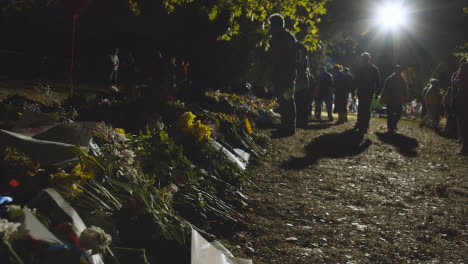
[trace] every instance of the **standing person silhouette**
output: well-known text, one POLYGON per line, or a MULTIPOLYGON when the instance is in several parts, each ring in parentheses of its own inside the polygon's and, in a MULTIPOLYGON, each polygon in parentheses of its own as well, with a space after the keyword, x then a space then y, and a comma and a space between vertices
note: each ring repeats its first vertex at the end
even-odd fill
POLYGON ((273 72, 272 81, 275 94, 279 102, 279 110, 281 117, 281 123, 279 132, 281 136, 289 136, 295 134, 296 124, 296 109, 294 97, 297 72, 296 53, 296 40, 294 36, 284 28, 284 18, 279 14, 274 14, 269 17, 271 40, 271 49, 273 68, 273 72))
POLYGON ((460 130, 460 136, 462 144, 462 148, 458 153, 459 155, 468 156, 468 63, 464 61, 460 66, 459 70, 455 77, 455 83, 457 87, 457 91, 454 95, 454 107, 455 113, 460 130))
POLYGON ((345 74, 341 65, 335 65, 332 69, 333 78, 334 82, 335 100, 335 105, 334 112, 338 114, 338 120, 336 124, 342 124, 347 121, 347 106, 349 95, 349 86, 347 86, 345 74))
POLYGON ((407 84, 401 73, 401 69, 400 65, 395 65, 393 68, 393 72, 384 82, 384 86, 381 98, 379 103, 387 105, 387 121, 388 133, 392 134, 396 133, 398 123, 403 113, 403 105, 408 99, 407 84))
POLYGON ((296 127, 306 128, 308 124, 308 120, 310 115, 311 110, 309 106, 311 103, 311 98, 309 88, 309 68, 308 57, 307 55, 308 51, 306 47, 301 43, 297 41, 297 63, 298 63, 295 92, 296 116, 296 127))
POLYGON ((325 67, 321 67, 320 74, 318 77, 318 97, 316 101, 315 115, 318 120, 322 120, 321 118, 321 114, 323 106, 323 103, 325 103, 327 113, 329 121, 333 121, 333 117, 332 113, 333 109, 333 87, 334 83, 333 76, 328 72, 327 72, 325 67))
POLYGON ((120 49, 116 48, 112 50, 112 51, 107 57, 108 62, 110 66, 108 77, 108 84, 111 88, 112 89, 118 89, 115 87, 118 83, 118 71, 120 66, 120 62, 118 54, 120 49))
POLYGON ((369 128, 370 119, 371 115, 371 107, 373 98, 378 99, 379 95, 381 91, 381 80, 380 73, 377 67, 370 62, 371 57, 369 53, 365 52, 361 56, 360 66, 356 72, 355 79, 355 84, 359 101, 358 109, 357 122, 354 129, 358 129, 361 134, 366 134, 369 128))

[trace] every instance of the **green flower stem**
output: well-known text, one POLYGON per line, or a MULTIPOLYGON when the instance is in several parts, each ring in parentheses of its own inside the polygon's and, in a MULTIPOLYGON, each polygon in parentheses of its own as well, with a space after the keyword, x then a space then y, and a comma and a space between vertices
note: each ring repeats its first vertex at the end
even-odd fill
POLYGON ((11 253, 15 258, 18 263, 23 264, 25 263, 22 260, 13 248, 11 244, 8 240, 3 239, 3 243, 7 246, 11 253))
POLYGON ((109 254, 112 258, 113 259, 115 264, 120 264, 120 261, 118 259, 115 255, 110 248, 111 247, 106 247, 105 250, 107 250, 109 254))

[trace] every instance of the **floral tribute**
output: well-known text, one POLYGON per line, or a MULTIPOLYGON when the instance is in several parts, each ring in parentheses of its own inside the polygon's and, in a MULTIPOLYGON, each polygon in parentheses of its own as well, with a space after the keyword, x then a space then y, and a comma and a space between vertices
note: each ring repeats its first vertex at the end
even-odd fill
MULTIPOLYGON (((105 263, 153 263, 156 259, 162 263, 185 263, 189 261, 190 230, 193 228, 212 238, 226 231, 247 224, 242 213, 248 201, 242 190, 243 183, 251 181, 247 172, 226 156, 224 152, 214 147, 217 143, 234 154, 237 148, 250 154, 254 160, 266 153, 268 138, 260 129, 261 125, 268 122, 277 122, 273 109, 277 106, 273 100, 258 99, 217 92, 208 92, 201 102, 188 104, 175 100, 169 102, 138 119, 126 121, 140 121, 139 126, 129 125, 120 119, 104 119, 96 125, 88 152, 77 146, 71 148, 77 158, 62 164, 50 166, 43 166, 12 146, 0 150, 0 234, 3 242, 0 246, 0 257, 10 263, 92 263, 97 255, 105 263), (76 221, 62 210, 57 209, 58 204, 49 201, 40 194, 47 188, 53 188, 83 220, 87 227, 80 232, 76 229, 76 221), (34 229, 39 228, 48 234, 48 239, 38 240, 34 235, 34 229), (24 224, 31 216, 38 225, 33 228, 24 224)), ((54 101, 51 106, 32 99, 13 96, 0 103, 0 109, 8 109, 6 129, 10 128, 25 109, 32 110, 28 105, 35 105, 34 111, 44 113, 60 122, 84 119, 92 115, 87 114, 93 104, 98 110, 97 114, 112 110, 112 104, 119 103, 121 108, 125 106, 125 102, 106 101, 101 103, 83 105, 84 100, 68 100, 66 109, 71 109, 74 102, 81 102, 72 115, 60 114, 60 118, 54 113, 66 107, 54 101)))

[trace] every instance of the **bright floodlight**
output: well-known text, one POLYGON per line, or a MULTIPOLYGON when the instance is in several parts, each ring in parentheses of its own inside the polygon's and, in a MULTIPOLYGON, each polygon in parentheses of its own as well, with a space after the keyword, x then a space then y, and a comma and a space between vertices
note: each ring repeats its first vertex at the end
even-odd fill
POLYGON ((406 13, 404 9, 401 5, 394 3, 390 3, 385 5, 379 10, 377 18, 378 23, 387 29, 395 29, 405 24, 406 22, 406 13))

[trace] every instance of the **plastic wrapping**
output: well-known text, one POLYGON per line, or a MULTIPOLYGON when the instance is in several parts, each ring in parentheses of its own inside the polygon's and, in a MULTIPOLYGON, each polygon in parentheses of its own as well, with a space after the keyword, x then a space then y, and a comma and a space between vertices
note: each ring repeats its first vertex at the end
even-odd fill
POLYGON ((229 250, 226 249, 221 243, 217 242, 210 243, 206 240, 196 231, 192 229, 191 255, 191 264, 252 264, 252 260, 243 259, 234 257, 229 250))
POLYGON ((213 140, 211 143, 215 148, 215 149, 219 150, 221 149, 229 159, 238 165, 241 169, 245 170, 248 163, 248 158, 249 160, 250 155, 244 151, 240 149, 234 149, 234 150, 237 155, 234 154, 224 147, 219 143, 213 140))

